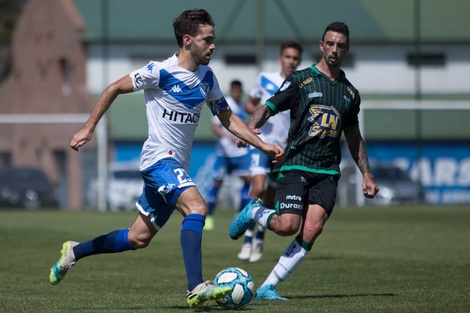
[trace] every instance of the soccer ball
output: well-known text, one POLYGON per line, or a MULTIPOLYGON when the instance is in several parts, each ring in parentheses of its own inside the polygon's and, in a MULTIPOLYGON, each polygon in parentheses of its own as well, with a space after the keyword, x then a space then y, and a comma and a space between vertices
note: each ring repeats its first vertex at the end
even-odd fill
POLYGON ((218 305, 225 309, 239 309, 249 304, 253 298, 255 293, 253 279, 247 272, 240 268, 236 267, 230 267, 225 269, 224 269, 217 274, 214 280, 214 285, 223 287, 228 286, 232 288, 232 292, 223 298, 217 300, 218 305))

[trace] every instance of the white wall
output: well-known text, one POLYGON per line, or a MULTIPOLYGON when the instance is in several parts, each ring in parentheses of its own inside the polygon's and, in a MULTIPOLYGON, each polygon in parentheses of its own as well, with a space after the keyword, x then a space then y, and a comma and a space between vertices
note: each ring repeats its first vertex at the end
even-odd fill
MULTIPOLYGON (((415 69, 407 64, 406 56, 414 51, 414 46, 389 46, 365 45, 352 47, 350 52, 355 60, 354 67, 344 69, 348 78, 362 93, 413 94, 416 87, 415 80, 417 75, 415 69)), ((99 45, 90 45, 88 49, 87 82, 90 91, 97 94, 101 92, 107 84, 146 64, 149 59, 158 61, 170 56, 177 50, 176 45, 157 46, 143 45, 114 45, 109 47, 108 79, 104 80, 103 51, 99 45)), ((470 92, 470 80, 468 76, 470 69, 470 46, 445 45, 424 47, 422 51, 428 53, 442 53, 446 55, 446 66, 434 67, 423 67, 421 73, 422 92, 439 94, 466 93, 470 92)), ((210 64, 217 76, 222 90, 226 92, 231 79, 239 79, 244 83, 246 95, 253 83, 259 70, 256 66, 236 66, 224 64, 223 56, 227 53, 239 52, 254 53, 254 46, 242 46, 218 45, 210 64)), ((279 70, 279 64, 277 59, 279 52, 279 46, 266 47, 263 70, 279 70)), ((299 68, 309 67, 314 61, 311 53, 304 53, 304 58, 299 68)))

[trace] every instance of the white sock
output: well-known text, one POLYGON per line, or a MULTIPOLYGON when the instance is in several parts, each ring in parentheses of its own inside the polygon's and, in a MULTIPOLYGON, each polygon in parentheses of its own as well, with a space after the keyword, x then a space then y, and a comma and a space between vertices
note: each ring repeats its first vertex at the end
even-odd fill
POLYGON ((248 237, 253 237, 253 230, 249 229, 248 228, 245 232, 245 236, 248 237))
POLYGON ((301 246, 295 238, 293 241, 286 249, 279 259, 278 262, 263 284, 264 285, 270 284, 276 286, 281 282, 288 278, 292 273, 303 261, 308 251, 301 246))
POLYGON ((275 214, 275 210, 269 209, 263 206, 262 206, 257 209, 253 210, 253 212, 252 212, 254 220, 260 225, 265 228, 267 228, 268 220, 271 215, 275 214))

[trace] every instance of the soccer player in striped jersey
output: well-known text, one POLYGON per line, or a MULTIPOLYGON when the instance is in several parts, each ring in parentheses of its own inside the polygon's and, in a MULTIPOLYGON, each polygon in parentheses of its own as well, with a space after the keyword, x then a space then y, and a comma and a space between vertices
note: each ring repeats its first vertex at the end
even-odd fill
MULTIPOLYGON (((267 100, 277 92, 283 81, 296 70, 301 61, 303 49, 302 45, 295 41, 285 41, 280 46, 279 62, 281 66, 281 71, 265 72, 261 72, 258 76, 254 85, 250 92, 246 107, 247 112, 253 114, 259 106, 264 106, 267 100)), ((272 159, 253 147, 250 147, 251 163, 250 169, 252 180, 250 191, 250 198, 261 198, 266 206, 272 208, 274 204, 275 184, 269 177, 272 173, 273 167, 272 159)), ((289 111, 283 111, 269 119, 261 128, 260 138, 266 142, 276 143, 285 148, 287 137, 290 121, 289 111)), ((238 256, 239 259, 255 262, 261 259, 264 240, 264 228, 259 225, 256 234, 254 232, 254 227, 248 229, 245 233, 245 238, 238 256)))
MULTIPOLYGON (((230 292, 230 288, 217 287, 202 278, 202 233, 207 210, 206 205, 188 172, 193 138, 203 104, 207 103, 213 115, 217 115, 222 125, 236 136, 249 142, 271 156, 278 159, 283 157, 284 151, 279 145, 266 144, 254 134, 238 116, 231 111, 219 87, 216 77, 208 65, 215 47, 215 36, 213 19, 207 11, 199 9, 185 11, 173 21, 173 25, 179 51, 169 58, 161 62, 152 61, 145 66, 125 76, 108 86, 99 98, 84 127, 73 136, 69 146, 77 151, 91 139, 96 125, 118 95, 144 90, 148 125, 148 138, 142 147, 140 169, 144 182, 142 195, 136 204, 139 211, 138 216, 130 228, 117 230, 82 243, 68 241, 63 244, 60 258, 50 270, 50 282, 54 285, 58 284, 77 261, 92 255, 128 251, 147 247, 152 239, 165 224, 175 209, 183 215, 180 240, 187 277, 186 303, 192 307, 198 306, 208 300, 214 300, 225 296, 230 292)), ((140 269, 136 263, 136 270, 140 269)))
POLYGON ((335 203, 337 186, 340 175, 339 165, 341 160, 340 139, 343 131, 351 154, 363 176, 362 190, 365 197, 373 198, 379 190, 373 179, 370 169, 364 141, 359 129, 358 114, 361 102, 359 92, 347 79, 340 67, 343 59, 349 49, 349 30, 346 24, 338 21, 327 26, 319 45, 323 57, 317 64, 305 69, 295 72, 286 79, 276 94, 268 100, 265 106, 258 108, 251 118, 248 125, 255 129, 261 127, 271 116, 286 110, 290 110, 291 121, 285 159, 275 167, 275 171, 278 175, 274 210, 265 207, 260 199, 253 199, 238 216, 233 219, 230 228, 230 235, 233 240, 241 237, 247 228, 257 223, 281 236, 297 235, 283 253, 269 276, 257 290, 256 300, 288 300, 278 295, 276 288, 279 283, 285 280, 300 265, 322 231, 325 223, 331 215, 335 203))

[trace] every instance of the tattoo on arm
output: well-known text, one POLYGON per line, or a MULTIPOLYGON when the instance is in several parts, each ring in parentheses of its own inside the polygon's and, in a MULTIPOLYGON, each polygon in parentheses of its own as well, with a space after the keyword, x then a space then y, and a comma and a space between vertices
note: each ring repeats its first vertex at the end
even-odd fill
POLYGON ((369 172, 370 174, 370 168, 367 153, 365 147, 365 143, 363 139, 359 130, 355 130, 353 131, 345 132, 345 135, 350 153, 362 174, 369 172))
POLYGON ((270 110, 266 105, 262 105, 257 108, 257 109, 252 115, 249 121, 248 126, 255 128, 259 128, 263 126, 264 124, 273 114, 272 110, 270 110))

